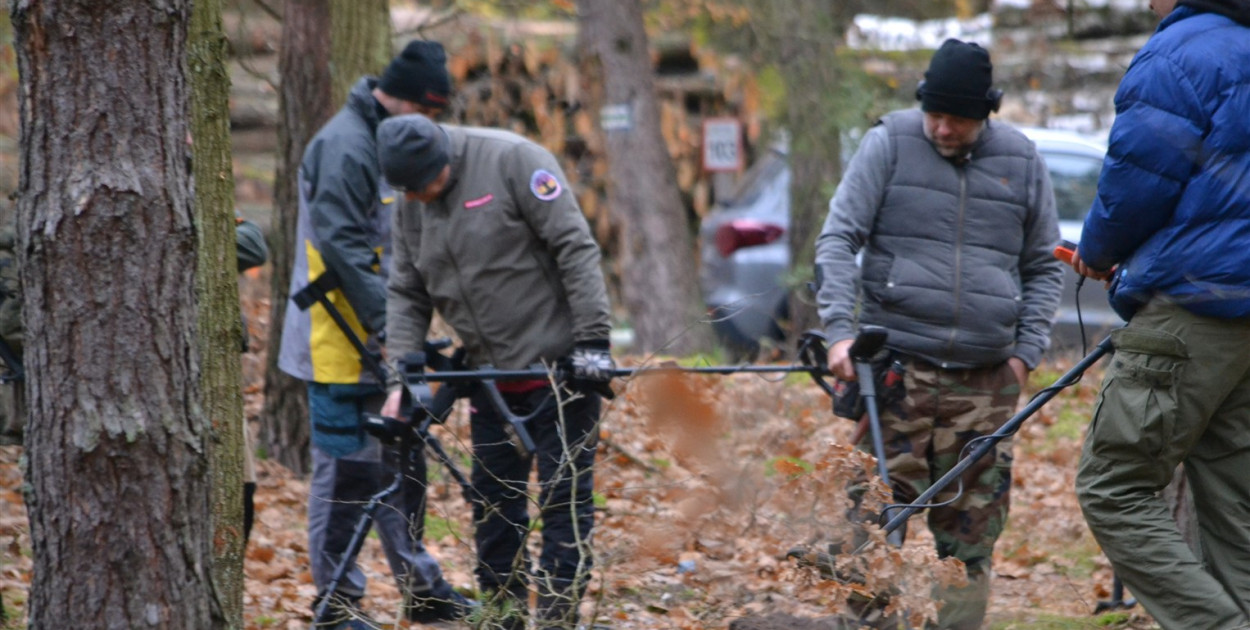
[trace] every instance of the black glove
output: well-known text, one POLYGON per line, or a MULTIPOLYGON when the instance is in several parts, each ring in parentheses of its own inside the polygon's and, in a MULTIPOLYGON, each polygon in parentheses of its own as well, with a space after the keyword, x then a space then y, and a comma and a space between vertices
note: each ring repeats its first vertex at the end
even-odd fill
POLYGON ((610 342, 606 340, 578 341, 564 362, 569 375, 570 386, 576 390, 595 392, 607 399, 612 399, 616 396, 609 385, 616 367, 610 352, 610 342))

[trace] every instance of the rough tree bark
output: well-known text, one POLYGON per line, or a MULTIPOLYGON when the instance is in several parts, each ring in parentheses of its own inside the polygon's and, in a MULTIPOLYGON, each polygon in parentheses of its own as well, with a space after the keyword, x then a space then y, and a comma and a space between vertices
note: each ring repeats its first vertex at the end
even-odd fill
POLYGON ((210 546, 209 427, 200 405, 195 296, 197 238, 185 155, 189 88, 184 64, 190 0, 116 0, 108 3, 58 0, 17 0, 10 5, 17 38, 21 91, 21 144, 19 202, 20 266, 25 300, 27 391, 31 417, 27 439, 25 474, 34 566, 28 609, 31 628, 164 628, 190 630, 210 628, 210 546))
POLYGON ((237 352, 241 337, 233 211, 234 185, 232 170, 228 100, 230 80, 226 66, 227 44, 222 25, 221 0, 196 0, 193 4, 188 40, 188 67, 191 83, 191 125, 195 214, 198 231, 197 291, 202 405, 212 429, 211 447, 213 532, 214 628, 242 628, 243 557, 242 530, 243 510, 242 483, 244 419, 241 390, 241 368, 237 352))
POLYGON ((622 295, 634 328, 634 351, 682 354, 707 348, 709 341, 707 327, 697 325, 705 318, 698 289, 693 239, 674 173, 673 164, 662 138, 648 40, 644 27, 641 3, 637 0, 577 0, 579 26, 578 43, 586 85, 602 84, 603 93, 591 95, 591 103, 625 110, 623 128, 604 130, 610 177, 608 200, 615 216, 621 217, 622 295))
POLYGON ((388 0, 355 0, 351 3, 341 2, 332 2, 331 30, 331 71, 333 107, 337 109, 343 104, 351 87, 362 75, 379 75, 393 55, 392 32, 388 0))

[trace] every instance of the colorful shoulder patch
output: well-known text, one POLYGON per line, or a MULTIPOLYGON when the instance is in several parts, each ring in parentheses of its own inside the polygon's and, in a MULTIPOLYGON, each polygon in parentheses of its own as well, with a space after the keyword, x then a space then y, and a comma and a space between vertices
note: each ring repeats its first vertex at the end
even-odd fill
POLYGON ((550 172, 544 169, 539 169, 532 174, 530 182, 530 191, 540 200, 545 201, 549 201, 554 199, 560 195, 562 191, 562 187, 557 178, 550 172))

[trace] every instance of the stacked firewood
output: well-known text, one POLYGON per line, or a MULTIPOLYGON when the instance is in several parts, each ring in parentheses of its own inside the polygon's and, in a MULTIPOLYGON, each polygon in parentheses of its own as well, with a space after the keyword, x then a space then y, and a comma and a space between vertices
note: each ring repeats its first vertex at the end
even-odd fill
MULTIPOLYGON (((611 243, 613 219, 605 204, 607 164, 598 112, 589 104, 588 91, 596 89, 579 70, 576 51, 576 27, 574 23, 538 22, 479 23, 468 29, 462 21, 439 37, 449 52, 449 68, 456 84, 457 102, 451 117, 464 124, 505 128, 536 140, 564 160, 564 168, 601 243, 611 243)), ((674 173, 692 219, 704 215, 712 205, 713 175, 704 171, 702 161, 702 121, 708 117, 736 117, 744 124, 746 143, 759 141, 758 102, 753 78, 739 62, 697 49, 685 38, 654 47, 661 132, 673 161, 674 173)))
MULTIPOLYGON (((600 243, 610 249, 614 240, 614 221, 605 202, 607 165, 598 109, 589 104, 588 93, 598 88, 578 71, 575 21, 509 21, 463 16, 434 25, 429 13, 414 15, 393 12, 397 49, 410 39, 422 37, 440 41, 447 49, 456 98, 447 120, 452 123, 508 129, 534 139, 561 158, 566 172, 600 243)), ((717 194, 725 194, 736 175, 705 173, 702 162, 702 122, 707 117, 731 117, 742 121, 747 155, 761 139, 759 98, 753 75, 736 59, 695 47, 688 38, 666 38, 653 45, 662 134, 673 161, 674 172, 692 223, 708 211, 717 194)), ((280 45, 281 24, 263 14, 254 13, 244 18, 228 16, 226 28, 234 56, 232 70, 231 116, 235 132, 248 131, 248 150, 258 150, 256 135, 277 127, 277 50, 280 45)))

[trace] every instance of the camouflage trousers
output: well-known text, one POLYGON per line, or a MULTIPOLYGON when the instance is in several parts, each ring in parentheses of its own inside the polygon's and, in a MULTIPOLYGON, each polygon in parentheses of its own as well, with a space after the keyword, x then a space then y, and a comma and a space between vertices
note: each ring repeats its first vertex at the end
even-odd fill
MULTIPOLYGON (((1013 417, 1021 390, 1008 363, 977 369, 943 369, 921 360, 903 358, 905 394, 900 400, 890 401, 879 409, 886 459, 895 501, 909 504, 955 466, 971 440, 994 432, 1013 417)), ((943 603, 936 627, 961 630, 979 628, 985 615, 989 594, 989 575, 993 548, 1007 521, 1011 480, 1012 444, 1008 438, 961 474, 962 488, 953 482, 935 496, 932 503, 945 505, 927 509, 927 522, 940 557, 955 557, 966 564, 969 583, 964 587, 946 587, 933 594, 943 603)), ((857 506, 867 478, 855 481, 850 489, 857 506)), ((852 520, 875 520, 876 515, 854 509, 852 520)), ((867 432, 857 447, 872 453, 871 435, 867 432)))

